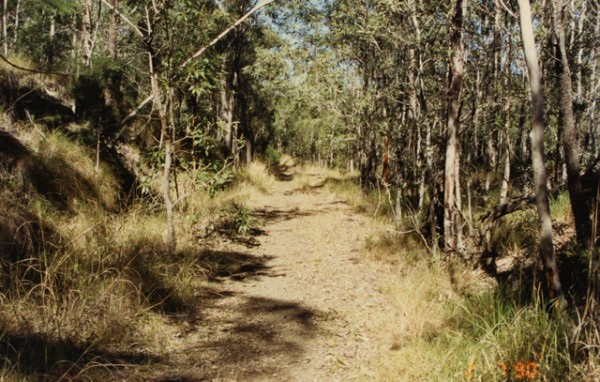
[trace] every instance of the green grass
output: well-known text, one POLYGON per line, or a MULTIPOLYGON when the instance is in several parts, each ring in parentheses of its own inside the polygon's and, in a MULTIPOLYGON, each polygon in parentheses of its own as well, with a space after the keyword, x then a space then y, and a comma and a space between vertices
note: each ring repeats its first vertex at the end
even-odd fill
MULTIPOLYGON (((396 311, 396 317, 390 326, 395 343, 388 355, 380 363, 376 381, 564 381, 599 380, 600 334, 594 319, 593 305, 572 307, 566 312, 557 313, 541 301, 540 280, 536 280, 535 259, 538 228, 537 216, 534 209, 507 215, 496 229, 494 240, 500 256, 511 255, 519 260, 506 280, 498 281, 481 270, 458 262, 439 263, 430 257, 416 235, 399 234, 389 231, 367 241, 366 253, 375 261, 386 261, 397 266, 399 277, 388 289, 396 311)), ((562 193, 550 201, 553 219, 561 224, 569 223, 571 218, 568 194, 562 193)), ((345 190, 350 193, 352 189, 346 186, 345 190)))
MULTIPOLYGON (((415 305, 404 301, 399 310, 404 317, 429 311, 428 319, 421 319, 421 330, 414 330, 390 355, 389 359, 383 360, 378 380, 387 381, 403 380, 408 381, 511 381, 522 380, 555 381, 597 380, 598 351, 592 348, 586 348, 575 336, 578 322, 565 314, 558 316, 545 310, 543 304, 533 304, 522 306, 510 300, 497 291, 488 291, 476 296, 451 298, 446 301, 440 300, 436 302, 426 296, 419 295, 421 309, 407 308, 415 305), (519 372, 519 367, 528 368, 529 375, 524 371, 519 372)), ((416 268, 408 272, 412 274, 416 272, 421 276, 428 276, 429 283, 421 285, 411 285, 435 295, 439 292, 438 287, 448 288, 445 284, 436 284, 429 271, 416 268)), ((409 325, 401 320, 395 324, 406 331, 409 325)))

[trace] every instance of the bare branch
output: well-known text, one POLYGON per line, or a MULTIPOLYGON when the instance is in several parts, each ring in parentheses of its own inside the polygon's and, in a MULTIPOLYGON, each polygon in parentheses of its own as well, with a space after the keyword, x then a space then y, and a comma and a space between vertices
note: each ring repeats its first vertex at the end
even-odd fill
POLYGON ((131 20, 121 13, 119 12, 117 8, 116 8, 106 0, 101 0, 102 3, 109 7, 109 9, 113 11, 123 20, 133 28, 136 33, 137 34, 142 38, 146 37, 145 36, 145 35, 138 26, 135 25, 131 20))
POLYGON ((180 69, 185 67, 192 61, 197 58, 201 56, 206 50, 214 45, 239 25, 252 15, 259 10, 272 3, 277 0, 265 0, 260 2, 244 15, 229 27, 222 32, 209 43, 201 48, 192 55, 181 64, 179 66, 180 69))
POLYGON ((150 95, 145 99, 130 113, 120 122, 121 125, 125 124, 128 120, 132 118, 147 104, 153 100, 153 95, 150 95))

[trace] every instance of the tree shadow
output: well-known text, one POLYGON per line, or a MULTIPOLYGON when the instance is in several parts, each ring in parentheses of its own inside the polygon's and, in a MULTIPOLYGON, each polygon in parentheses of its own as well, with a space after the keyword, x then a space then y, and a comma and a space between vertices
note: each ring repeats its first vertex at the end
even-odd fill
MULTIPOLYGON (((520 259, 510 259, 511 256, 500 256, 495 252, 486 252, 479 258, 479 267, 489 276, 495 279, 504 297, 523 306, 535 303, 541 296, 544 300, 549 294, 545 280, 545 276, 539 259, 535 258, 536 251, 534 247, 528 251, 528 255, 520 259), (541 291, 543 295, 539 296, 541 291)), ((569 305, 578 307, 586 304, 589 292, 595 281, 590 279, 589 264, 590 266, 589 254, 584 251, 572 251, 575 246, 575 237, 557 246, 555 250, 559 275, 563 288, 564 295, 569 305)))
MULTIPOLYGON (((319 333, 319 329, 316 320, 320 313, 301 304, 289 301, 256 296, 238 296, 236 305, 220 305, 209 308, 212 312, 201 324, 200 332, 210 334, 206 341, 199 341, 180 351, 184 359, 180 361, 185 364, 195 363, 198 367, 198 374, 209 380, 216 378, 225 378, 225 380, 253 380, 253 378, 278 375, 278 380, 284 378, 288 367, 299 359, 305 351, 304 344, 319 333), (233 311, 233 317, 223 321, 222 316, 228 316, 227 310, 233 311)), ((177 379, 180 375, 166 372, 164 377, 158 381, 186 380, 187 375, 183 373, 183 379, 177 379)))
POLYGON ((2 163, 0 170, 5 176, 10 177, 15 184, 19 186, 21 195, 26 199, 38 194, 49 201, 53 207, 66 212, 74 208, 73 203, 77 200, 96 203, 106 209, 110 209, 110 206, 105 205, 97 191, 96 185, 72 165, 59 155, 44 154, 45 156, 38 155, 29 151, 18 139, 8 132, 0 130, 0 159, 2 163))
POLYGON ((289 166, 286 164, 278 164, 274 166, 272 166, 271 170, 273 174, 277 180, 282 181, 288 182, 293 180, 294 178, 293 166, 289 166))
POLYGON ((199 263, 208 273, 209 281, 217 282, 221 282, 228 278, 238 281, 253 279, 260 277, 275 277, 283 275, 273 272, 272 267, 267 265, 267 262, 273 259, 273 256, 257 256, 246 253, 231 251, 203 250, 198 257, 199 263))
POLYGON ((56 340, 38 333, 27 334, 21 333, 5 332, 0 334, 0 366, 6 371, 17 372, 22 375, 35 377, 38 381, 67 381, 76 380, 82 371, 94 364, 103 365, 99 372, 106 373, 120 368, 129 367, 133 365, 146 365, 161 362, 159 357, 139 352, 115 352, 99 349, 88 343, 78 343, 67 340, 56 340))
POLYGON ((73 110, 58 99, 43 91, 41 87, 35 85, 33 82, 29 85, 24 85, 17 75, 0 69, 0 104, 4 109, 8 113, 17 121, 29 122, 31 120, 44 125, 48 127, 55 128, 74 121, 75 117, 73 110))
POLYGON ((260 208, 253 211, 253 215, 265 222, 277 222, 290 220, 299 217, 303 217, 315 215, 315 211, 305 210, 300 210, 300 208, 293 208, 288 210, 273 208, 265 207, 267 208, 260 208))
MULTIPOLYGON (((263 277, 278 277, 284 275, 275 271, 267 263, 272 260, 273 256, 261 256, 248 253, 232 251, 224 251, 200 248, 196 250, 181 251, 171 256, 165 254, 162 242, 158 240, 152 241, 145 240, 131 245, 129 251, 120 255, 113 268, 123 270, 123 274, 136 288, 145 304, 151 309, 168 315, 180 313, 193 314, 198 311, 198 307, 204 306, 207 300, 214 300, 216 296, 227 297, 221 293, 216 293, 210 288, 198 290, 193 294, 182 294, 177 287, 177 273, 183 264, 188 264, 193 269, 186 269, 191 274, 195 274, 199 278, 213 283, 220 284, 228 280, 239 282, 253 280, 263 277)), ((87 264, 90 269, 98 268, 98 264, 87 264)))
POLYGON ((513 265, 509 266, 500 266, 498 261, 503 261, 494 254, 486 253, 479 260, 479 267, 490 277, 496 281, 499 290, 505 298, 522 306, 528 305, 532 303, 536 295, 534 291, 539 288, 542 275, 535 261, 527 261, 515 260, 513 265))

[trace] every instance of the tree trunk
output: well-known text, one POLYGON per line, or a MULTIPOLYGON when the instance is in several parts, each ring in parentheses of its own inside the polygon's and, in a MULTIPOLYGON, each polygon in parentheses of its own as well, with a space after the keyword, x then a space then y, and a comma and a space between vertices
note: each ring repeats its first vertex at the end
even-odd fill
MULTIPOLYGON (((500 204, 503 204, 507 202, 509 189, 511 158, 510 142, 511 118, 511 99, 508 95, 503 108, 503 112, 505 120, 504 127, 504 165, 501 188, 500 195, 500 204)), ((503 89, 506 94, 510 95, 511 58, 512 49, 510 44, 508 45, 505 58, 503 78, 503 89)), ((506 36, 510 41, 511 33, 509 29, 506 36)))
POLYGON ((577 241, 579 245, 586 249, 592 249, 592 224, 590 214, 591 203, 583 192, 580 174, 580 151, 575 124, 573 109, 571 74, 566 47, 566 41, 562 11, 563 5, 563 0, 553 0, 554 16, 554 27, 559 47, 559 61, 557 67, 559 71, 560 107, 559 120, 562 126, 562 140, 566 167, 569 195, 576 228, 577 241))
POLYGON ((505 130, 504 153, 504 165, 502 181, 501 189, 500 194, 500 204, 503 204, 507 202, 509 188, 510 174, 510 167, 511 163, 510 156, 510 133, 509 129, 510 123, 510 118, 507 114, 507 119, 505 123, 505 130))
POLYGON ((118 4, 118 0, 111 0, 111 4, 112 8, 110 8, 109 15, 108 42, 107 40, 108 48, 108 54, 113 60, 117 60, 119 56, 117 32, 118 32, 118 21, 117 14, 118 4))
POLYGON ((84 13, 82 27, 82 60, 84 67, 89 67, 91 62, 92 42, 92 9, 93 7, 92 0, 86 0, 84 8, 84 13))
MULTIPOLYGON (((155 108, 158 112, 161 129, 161 136, 165 151, 164 162, 164 167, 162 183, 162 188, 167 220, 166 242, 168 254, 173 254, 176 249, 176 238, 174 226, 174 208, 170 191, 170 177, 172 162, 172 141, 168 121, 162 100, 162 93, 158 79, 158 75, 154 70, 152 62, 150 63, 152 90, 154 97, 154 104, 155 108)), ((150 62, 153 60, 150 54, 150 62)))
POLYGON ((227 81, 224 77, 221 81, 221 99, 220 116, 222 121, 225 125, 225 132, 223 138, 223 142, 225 146, 229 152, 229 154, 233 154, 233 147, 235 138, 233 128, 233 105, 234 103, 233 96, 228 89, 227 81))
MULTIPOLYGON (((591 49, 590 55, 591 69, 591 73, 590 77, 591 81, 590 88, 587 99, 592 100, 588 108, 588 123, 589 129, 588 133, 589 137, 588 141, 594 156, 600 155, 600 147, 597 147, 597 139, 598 128, 596 125, 596 110, 598 89, 600 89, 600 78, 597 78, 597 73, 598 59, 597 48, 594 44, 591 49)), ((600 33, 600 12, 596 12, 596 16, 594 30, 594 35, 598 36, 600 33)))
POLYGON ((382 174, 382 182, 386 187, 389 183, 389 140, 387 136, 385 136, 383 140, 383 153, 382 174))
POLYGON ((18 32, 20 24, 20 10, 21 0, 17 0, 15 10, 14 22, 13 41, 13 45, 16 45, 18 41, 18 32))
POLYGON ((527 67, 529 75, 533 117, 530 135, 531 145, 531 155, 537 208, 541 227, 540 232, 539 254, 543 263, 550 297, 552 299, 562 297, 562 289, 553 248, 552 227, 549 205, 546 172, 544 158, 544 99, 540 76, 540 72, 535 44, 531 11, 529 0, 518 0, 520 17, 521 31, 527 67))
POLYGON ((446 253, 458 250, 458 246, 461 241, 460 197, 459 184, 460 159, 459 140, 459 120, 460 98, 462 85, 463 67, 463 8, 466 4, 466 0, 456 0, 454 4, 454 15, 453 15, 450 35, 451 55, 449 62, 449 80, 447 114, 447 138, 445 164, 444 203, 444 249, 446 253))
MULTIPOLYGON (((165 152, 162 184, 163 198, 165 206, 167 225, 165 239, 168 254, 174 254, 176 250, 176 236, 174 224, 174 207, 170 191, 170 182, 173 152, 173 141, 165 108, 163 104, 163 94, 155 63, 156 56, 151 45, 147 45, 149 69, 154 106, 158 113, 161 130, 161 141, 164 145, 165 152)), ((149 10, 146 7, 146 14, 148 30, 152 30, 149 10)))
POLYGON ((244 137, 245 143, 245 161, 246 165, 250 165, 252 163, 253 159, 253 155, 254 151, 253 142, 252 138, 248 136, 244 137))
POLYGON ((8 16, 7 14, 8 10, 8 0, 3 0, 2 26, 3 47, 4 57, 8 56, 8 26, 7 28, 8 16))
POLYGON ((50 17, 49 39, 52 48, 48 51, 47 59, 48 65, 51 69, 54 63, 54 49, 53 49, 55 37, 56 37, 56 23, 55 19, 56 15, 53 13, 50 17))

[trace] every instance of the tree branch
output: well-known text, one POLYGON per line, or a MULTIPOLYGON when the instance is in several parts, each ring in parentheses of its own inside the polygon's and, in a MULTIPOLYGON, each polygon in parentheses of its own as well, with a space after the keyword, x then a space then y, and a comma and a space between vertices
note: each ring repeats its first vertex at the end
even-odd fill
MULTIPOLYGON (((529 193, 520 196, 506 203, 501 204, 489 210, 486 214, 482 215, 479 219, 482 223, 488 223, 497 221, 504 216, 518 211, 525 210, 535 205, 535 194, 529 193)), ((555 196, 565 189, 565 184, 561 184, 548 191, 550 195, 555 196)))
POLYGON ((66 73, 56 72, 49 72, 32 69, 23 67, 16 64, 7 59, 4 55, 0 54, 0 59, 5 62, 10 66, 16 69, 27 72, 35 74, 52 75, 62 76, 69 77, 74 76, 74 75, 66 73))
POLYGON ((188 65, 192 61, 197 58, 201 56, 206 50, 214 45, 239 25, 252 15, 259 10, 272 3, 277 0, 265 0, 260 2, 228 28, 226 29, 216 37, 208 44, 202 47, 191 56, 178 66, 181 69, 188 65))
POLYGON ((102 3, 109 7, 109 9, 113 11, 122 19, 133 28, 137 35, 138 34, 141 38, 145 38, 145 35, 138 26, 137 26, 128 18, 124 15, 118 11, 118 9, 111 4, 106 1, 108 0, 101 0, 102 3))
POLYGON ((154 97, 155 96, 151 95, 146 98, 130 113, 119 123, 122 125, 130 119, 134 117, 143 107, 151 101, 152 101, 154 97))

